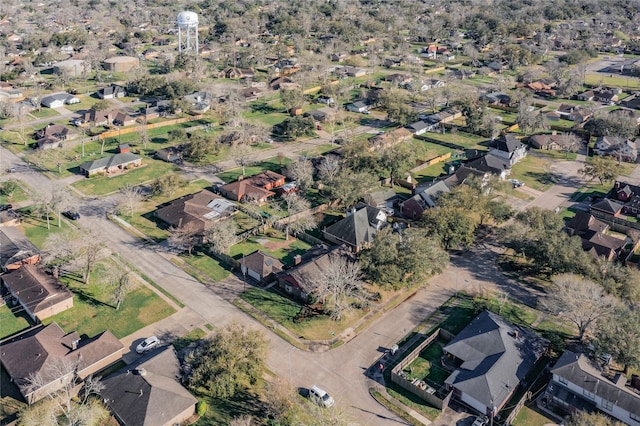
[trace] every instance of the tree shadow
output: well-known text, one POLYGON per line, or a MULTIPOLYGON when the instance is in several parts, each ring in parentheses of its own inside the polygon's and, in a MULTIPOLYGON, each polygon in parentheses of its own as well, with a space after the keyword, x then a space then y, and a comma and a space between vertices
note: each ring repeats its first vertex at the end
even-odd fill
POLYGON ((264 114, 268 114, 278 112, 279 110, 277 109, 265 102, 258 102, 260 103, 255 103, 251 105, 251 112, 260 112, 264 114))
POLYGON ((94 306, 102 306, 111 308, 115 310, 115 306, 101 301, 93 297, 93 295, 83 289, 79 288, 75 288, 73 291, 78 297, 81 301, 94 306))

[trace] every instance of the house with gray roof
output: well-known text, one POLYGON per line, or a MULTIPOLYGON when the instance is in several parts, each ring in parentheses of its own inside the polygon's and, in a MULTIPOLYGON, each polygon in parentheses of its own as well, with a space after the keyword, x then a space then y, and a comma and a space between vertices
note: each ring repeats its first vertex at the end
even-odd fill
POLYGON ((242 273, 245 274, 259 282, 265 282, 272 281, 277 273, 281 272, 284 266, 280 260, 260 250, 258 250, 246 256, 245 256, 239 261, 242 273))
POLYGON ((41 99, 41 105, 45 107, 52 108, 58 108, 63 106, 66 104, 75 104, 80 102, 80 99, 76 97, 65 92, 57 93, 45 96, 41 99))
POLYGON ((505 405, 528 373, 545 351, 548 342, 531 331, 511 324, 499 315, 484 310, 451 341, 443 348, 444 354, 449 363, 453 363, 456 367, 453 373, 444 381, 448 388, 453 390, 454 397, 481 413, 489 415, 499 412, 505 405))
POLYGON ((76 332, 65 333, 56 322, 37 328, 8 341, 3 343, 0 347, 0 360, 3 366, 27 402, 31 404, 62 388, 67 383, 81 381, 113 364, 121 359, 124 345, 108 330, 88 339, 81 339, 80 335, 76 332), (35 376, 40 377, 42 385, 38 387, 33 387, 29 379, 35 376), (64 364, 76 366, 72 369, 60 368, 61 360, 64 364))
POLYGON ((0 227, 0 270, 5 271, 15 270, 26 264, 36 264, 40 259, 40 252, 34 244, 23 234, 17 228, 10 226, 6 226, 0 227))
POLYGON ((431 185, 419 191, 416 191, 416 195, 406 200, 400 204, 400 211, 404 218, 416 220, 420 218, 427 208, 436 208, 435 199, 442 194, 450 192, 450 187, 443 179, 430 184, 431 185))
POLYGON ((181 424, 194 414, 197 399, 186 390, 180 383, 181 376, 180 365, 173 346, 169 346, 149 359, 144 357, 102 380, 105 387, 101 392, 101 396, 120 424, 124 426, 171 426, 177 424, 181 424))
POLYGON ((605 374, 601 368, 583 354, 565 351, 551 370, 552 378, 545 392, 544 398, 548 404, 568 414, 578 411, 600 411, 628 425, 640 425, 640 393, 626 385, 626 377, 623 373, 605 374))
POLYGON ((495 141, 494 146, 489 149, 489 154, 508 160, 510 166, 512 166, 526 156, 527 150, 526 146, 515 136, 512 134, 507 134, 495 141))
POLYGON ((494 155, 490 153, 491 154, 484 155, 466 163, 465 166, 483 173, 488 173, 499 176, 501 179, 505 179, 511 172, 510 163, 508 159, 494 155))
POLYGON ((117 84, 110 84, 112 85, 102 88, 97 91, 97 96, 102 99, 109 99, 120 98, 126 96, 126 91, 124 87, 117 84))
POLYGON ((386 213, 379 209, 365 204, 360 204, 355 207, 349 209, 345 218, 328 227, 323 230, 323 235, 325 239, 336 244, 346 244, 353 252, 358 252, 362 249, 371 245, 377 232, 387 223, 387 217, 386 213))
POLYGON ((109 174, 121 172, 131 167, 137 167, 142 165, 142 158, 138 155, 128 152, 123 153, 119 153, 96 160, 83 163, 79 167, 82 173, 89 177, 99 174, 109 174))

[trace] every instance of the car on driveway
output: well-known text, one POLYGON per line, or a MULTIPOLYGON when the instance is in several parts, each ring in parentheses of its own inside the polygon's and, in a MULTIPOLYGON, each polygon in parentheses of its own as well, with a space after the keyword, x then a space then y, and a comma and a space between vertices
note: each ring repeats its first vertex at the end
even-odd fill
POLYGON ((66 217, 71 220, 77 220, 80 218, 80 214, 76 211, 72 210, 67 210, 62 212, 62 214, 66 217))
POLYGON ((313 385, 309 390, 309 397, 313 402, 322 407, 326 407, 328 408, 333 406, 335 402, 331 396, 325 391, 318 387, 319 386, 313 385))
POLYGON ((483 426, 487 425, 488 421, 488 418, 485 416, 478 416, 474 421, 472 424, 472 426, 483 426))
POLYGON ((160 341, 157 336, 152 336, 148 338, 147 338, 136 347, 136 351, 138 354, 142 354, 155 348, 159 346, 160 345, 160 341))

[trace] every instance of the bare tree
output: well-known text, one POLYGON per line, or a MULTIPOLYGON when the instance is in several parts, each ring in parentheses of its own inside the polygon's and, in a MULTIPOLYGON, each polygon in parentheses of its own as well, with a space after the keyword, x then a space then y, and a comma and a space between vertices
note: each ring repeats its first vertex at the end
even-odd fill
POLYGON ((97 230, 90 229, 82 231, 80 238, 75 241, 74 253, 81 264, 83 278, 85 285, 88 285, 90 281, 90 276, 97 263, 106 253, 105 246, 102 239, 97 230))
POLYGON ((127 184, 120 189, 120 194, 118 200, 117 207, 118 211, 127 210, 130 217, 133 216, 135 210, 144 200, 144 196, 140 187, 138 186, 134 186, 130 184, 127 184))
POLYGON ((132 276, 131 270, 130 272, 127 267, 119 263, 115 263, 110 265, 106 272, 106 280, 113 288, 112 299, 116 305, 115 308, 118 311, 127 294, 133 287, 132 276))
POLYGON ((249 415, 241 415, 241 416, 233 418, 233 419, 229 421, 228 425, 231 426, 251 426, 253 419, 253 417, 249 415))
POLYGON ((616 305, 615 299, 607 294, 603 287, 589 280, 573 274, 561 274, 554 278, 552 286, 547 297, 540 302, 543 308, 553 314, 560 315, 575 325, 578 329, 580 342, 588 331, 595 322, 607 317, 613 313, 616 305))
POLYGON ((302 215, 295 218, 290 217, 302 213, 310 209, 310 203, 305 199, 294 193, 283 195, 284 204, 286 208, 287 218, 283 219, 285 230, 286 239, 288 240, 290 234, 296 235, 301 232, 314 228, 316 224, 315 218, 310 214, 302 215))
POLYGON ((33 205, 34 211, 40 219, 46 217, 47 229, 50 230, 50 218, 49 214, 50 210, 50 199, 49 199, 42 195, 39 194, 34 197, 35 204, 33 205))
POLYGON ((334 155, 324 156, 318 167, 318 171, 321 179, 327 183, 331 183, 335 180, 339 173, 341 167, 341 163, 338 157, 334 155))
POLYGON ((170 247, 180 251, 187 251, 190 257, 194 248, 199 242, 200 238, 197 232, 191 228, 192 227, 188 225, 183 227, 173 229, 167 241, 170 247))
POLYGON ((78 361, 67 357, 59 357, 47 362, 46 366, 39 372, 35 374, 31 374, 27 379, 28 387, 30 392, 44 393, 47 397, 56 402, 56 408, 68 417, 72 409, 72 399, 75 395, 74 389, 78 381, 75 370, 76 370, 78 361))
POLYGON ((62 268, 62 266, 69 263, 73 260, 72 237, 72 233, 70 231, 50 234, 44 242, 43 261, 52 266, 58 271, 62 268))
POLYGON ((228 253, 231 247, 240 241, 239 237, 237 236, 238 228, 235 221, 230 219, 223 222, 216 223, 206 231, 205 240, 209 245, 209 247, 212 252, 225 254, 228 253))
POLYGON ((312 185, 313 181, 313 174, 314 170, 313 165, 310 160, 305 157, 301 157, 296 161, 288 165, 287 167, 290 177, 297 182, 297 187, 302 191, 304 191, 312 185))
POLYGON ((236 143, 231 149, 231 156, 237 165, 242 168, 242 173, 244 177, 246 171, 245 167, 251 164, 250 157, 253 151, 250 145, 246 143, 236 143))
POLYGON ((332 254, 326 269, 319 271, 317 275, 311 278, 314 289, 313 293, 317 300, 322 303, 325 311, 329 313, 332 320, 340 320, 346 312, 352 309, 352 301, 357 300, 362 301, 366 300, 366 294, 363 285, 361 268, 357 261, 351 261, 342 255, 338 254, 332 254))
POLYGON ((290 384, 279 378, 277 378, 272 382, 268 382, 266 385, 266 391, 263 393, 265 402, 264 410, 268 417, 273 419, 277 422, 282 422, 287 417, 293 406, 296 398, 290 384))

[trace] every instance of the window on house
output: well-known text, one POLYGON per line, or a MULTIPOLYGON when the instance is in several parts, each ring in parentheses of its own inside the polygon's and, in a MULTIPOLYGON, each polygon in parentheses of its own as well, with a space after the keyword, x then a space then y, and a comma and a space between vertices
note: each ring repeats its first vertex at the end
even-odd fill
POLYGON ((636 422, 636 423, 640 423, 640 415, 637 415, 633 413, 630 413, 630 419, 636 422))
POLYGON ((583 389, 583 395, 592 400, 596 399, 595 398, 595 394, 592 393, 585 389, 583 389))
POLYGON ((602 402, 602 409, 609 411, 612 411, 613 407, 613 403, 609 401, 603 399, 602 402))
POLYGON ((568 384, 568 382, 565 378, 561 377, 558 378, 559 383, 566 385, 568 384))

